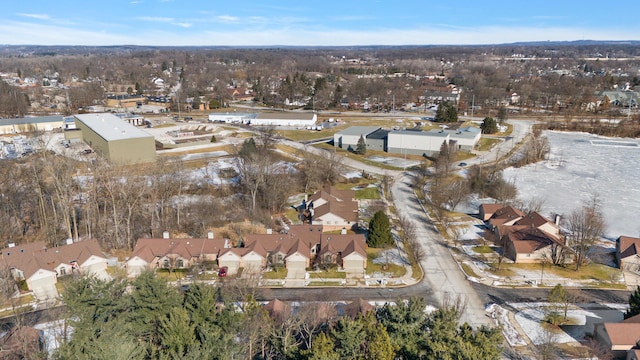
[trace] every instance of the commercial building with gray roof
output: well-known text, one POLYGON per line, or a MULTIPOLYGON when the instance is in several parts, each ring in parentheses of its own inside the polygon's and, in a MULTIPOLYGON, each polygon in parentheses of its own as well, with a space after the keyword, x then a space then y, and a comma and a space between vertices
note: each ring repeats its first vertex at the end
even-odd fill
POLYGON ((346 149, 350 148, 355 149, 359 140, 361 136, 365 138, 369 135, 380 129, 380 127, 372 126, 352 126, 334 134, 334 145, 341 148, 346 149))
POLYGON ((87 114, 75 115, 76 125, 82 132, 82 138, 95 152, 101 155, 110 161, 117 163, 125 163, 129 164, 136 163, 150 162, 155 160, 155 141, 153 136, 146 132, 109 113, 98 113, 96 114, 87 114))

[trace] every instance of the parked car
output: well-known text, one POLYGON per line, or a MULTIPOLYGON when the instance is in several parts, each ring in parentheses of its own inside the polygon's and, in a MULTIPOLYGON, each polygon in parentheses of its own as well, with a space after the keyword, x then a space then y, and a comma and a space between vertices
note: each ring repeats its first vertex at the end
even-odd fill
POLYGON ((467 166, 467 163, 463 162, 460 162, 458 165, 458 166, 463 167, 467 166))
POLYGON ((225 277, 227 275, 228 267, 226 266, 224 266, 219 269, 218 274, 219 277, 225 277))

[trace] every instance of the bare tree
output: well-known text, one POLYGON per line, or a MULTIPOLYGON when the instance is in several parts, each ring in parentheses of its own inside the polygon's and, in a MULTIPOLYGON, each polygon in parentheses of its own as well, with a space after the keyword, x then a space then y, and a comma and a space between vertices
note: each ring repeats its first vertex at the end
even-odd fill
POLYGON ((569 243, 568 246, 573 250, 576 269, 578 271, 586 259, 590 249, 603 233, 606 227, 603 216, 600 210, 600 201, 598 195, 594 194, 585 205, 580 208, 573 211, 568 217, 566 226, 568 230, 567 239, 569 243))
POLYGON ((412 257, 412 261, 419 263, 424 259, 425 253, 423 248, 417 236, 416 231, 415 225, 409 218, 404 216, 399 216, 399 223, 401 230, 401 239, 406 250, 408 254, 412 257))

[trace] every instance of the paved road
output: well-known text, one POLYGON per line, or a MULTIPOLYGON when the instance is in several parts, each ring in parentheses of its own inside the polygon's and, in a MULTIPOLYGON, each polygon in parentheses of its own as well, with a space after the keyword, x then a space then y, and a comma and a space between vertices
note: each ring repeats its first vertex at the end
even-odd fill
POLYGON ((394 181, 392 188, 393 200, 399 215, 408 218, 414 223, 416 230, 416 235, 422 245, 425 255, 421 265, 425 276, 423 282, 428 284, 429 288, 433 291, 437 305, 450 301, 462 300, 466 305, 466 310, 462 315, 461 320, 474 326, 489 325, 489 318, 485 317, 484 304, 470 285, 457 263, 450 253, 441 236, 417 199, 411 185, 410 175, 403 174, 394 181))

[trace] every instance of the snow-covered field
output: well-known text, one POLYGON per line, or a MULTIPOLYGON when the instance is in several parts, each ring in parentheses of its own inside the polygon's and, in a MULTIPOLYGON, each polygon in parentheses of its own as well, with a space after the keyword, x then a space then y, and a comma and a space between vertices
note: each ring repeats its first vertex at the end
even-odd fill
POLYGON ((544 198, 542 214, 546 216, 556 213, 566 216, 579 207, 595 193, 599 196, 607 226, 605 234, 608 239, 615 240, 619 235, 640 236, 640 224, 637 220, 640 213, 640 139, 630 139, 609 138, 583 133, 572 133, 547 131, 543 134, 548 137, 551 148, 551 152, 548 160, 520 168, 509 168, 504 170, 504 179, 513 180, 518 188, 519 198, 526 201, 532 198, 544 198))

